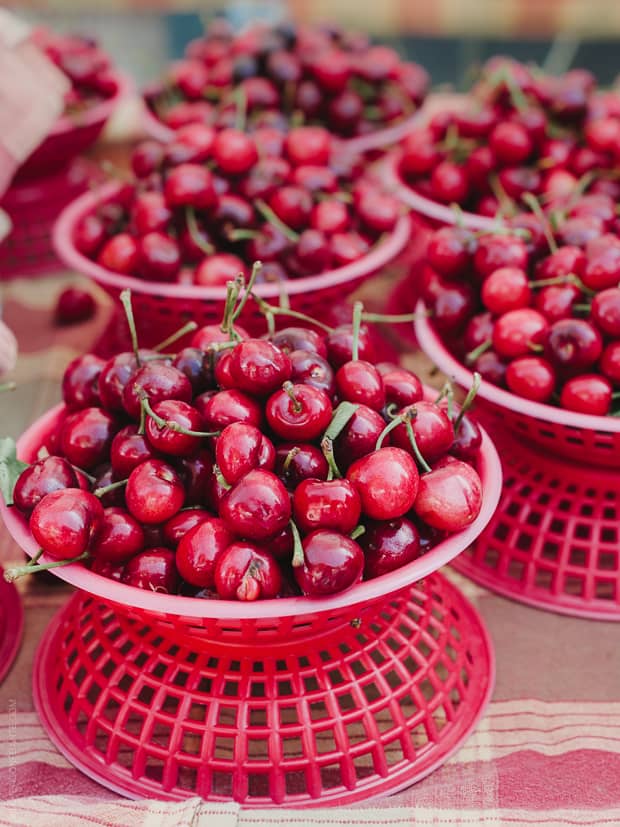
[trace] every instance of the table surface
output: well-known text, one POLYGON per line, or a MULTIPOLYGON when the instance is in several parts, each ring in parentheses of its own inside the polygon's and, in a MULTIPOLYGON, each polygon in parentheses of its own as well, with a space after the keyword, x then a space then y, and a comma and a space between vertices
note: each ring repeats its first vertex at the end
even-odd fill
MULTIPOLYGON (((18 582, 25 609, 24 638, 18 658, 0 688, 0 824, 31 825, 185 825, 318 825, 323 824, 458 825, 620 825, 620 625, 554 615, 510 602, 479 587, 451 572, 447 572, 482 614, 497 650, 497 685, 486 715, 463 747, 442 768, 404 793, 353 808, 310 811, 243 811, 236 805, 211 805, 194 798, 182 804, 125 801, 75 770, 49 741, 32 707, 31 678, 34 650, 51 618, 72 592, 62 581, 29 577, 18 582)), ((64 272, 37 279, 17 279, 2 284, 3 317, 19 337, 20 355, 14 378, 19 388, 0 397, 1 434, 15 437, 60 398, 59 382, 66 364, 75 356, 90 349, 102 334, 110 314, 110 303, 103 293, 96 319, 67 329, 53 326, 52 307, 61 288, 81 280, 64 272)), ((425 381, 440 382, 426 359, 396 340, 404 362, 418 371, 425 381)), ((20 551, 0 524, 0 565, 21 561, 20 551)), ((393 273, 363 291, 366 303, 378 306, 397 274, 393 273)), ((123 146, 107 153, 122 158, 123 146)))

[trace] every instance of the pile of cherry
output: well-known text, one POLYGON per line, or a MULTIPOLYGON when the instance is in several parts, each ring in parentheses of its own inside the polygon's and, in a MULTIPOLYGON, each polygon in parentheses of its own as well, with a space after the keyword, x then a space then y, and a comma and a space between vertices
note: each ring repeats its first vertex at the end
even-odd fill
POLYGON ((498 229, 498 233, 475 233, 460 227, 445 227, 435 231, 430 239, 421 273, 420 289, 436 326, 449 348, 487 380, 526 399, 558 405, 569 410, 592 415, 617 415, 620 384, 620 242, 615 202, 606 194, 580 196, 554 236, 544 214, 521 216, 521 227, 498 229))
POLYGON ((83 559, 98 574, 144 589, 199 597, 247 600, 301 594, 312 597, 332 594, 399 568, 417 558, 444 537, 469 525, 481 511, 482 487, 475 467, 481 442, 481 430, 467 414, 468 399, 459 410, 447 387, 435 402, 425 401, 422 384, 414 374, 392 364, 374 364, 372 337, 357 303, 352 323, 327 330, 291 326, 260 338, 251 338, 234 323, 239 304, 223 324, 197 329, 190 345, 174 355, 144 350, 125 351, 106 361, 90 354, 76 358, 66 369, 62 387, 66 410, 35 462, 27 468, 14 459, 13 503, 28 519, 31 533, 52 563, 31 563, 5 574, 10 577, 83 559))
POLYGON ((62 35, 47 29, 39 28, 33 32, 32 40, 44 53, 70 80, 71 86, 65 97, 65 116, 77 115, 89 108, 113 96, 117 90, 117 82, 111 70, 110 58, 93 39, 78 35, 62 35))
POLYGON ((167 126, 173 129, 196 122, 223 127, 234 125, 237 98, 242 95, 248 115, 248 128, 252 130, 267 126, 286 132, 291 125, 308 124, 327 125, 338 136, 349 137, 373 132, 413 114, 425 98, 429 84, 429 75, 420 65, 402 61, 394 50, 384 46, 372 46, 365 34, 344 31, 336 27, 322 28, 284 24, 272 28, 256 24, 238 35, 221 19, 211 25, 203 38, 189 43, 184 60, 173 63, 163 81, 145 95, 147 104, 167 126))
POLYGON ((580 189, 609 195, 620 201, 620 182, 616 174, 620 158, 620 93, 598 91, 594 77, 587 70, 575 69, 555 78, 507 58, 493 58, 485 67, 480 81, 458 109, 441 111, 425 126, 413 130, 403 143, 399 170, 405 181, 421 194, 441 203, 452 204, 484 216, 509 215, 523 208, 523 195, 536 196, 550 209, 580 189))
POLYGON ((364 179, 354 160, 334 158, 332 136, 322 127, 297 127, 285 136, 275 129, 261 129, 250 135, 232 126, 218 131, 202 123, 183 126, 167 146, 149 140, 136 147, 131 158, 136 181, 119 185, 109 197, 77 225, 73 241, 78 250, 110 271, 149 280, 222 287, 241 272, 249 276, 245 261, 262 261, 261 279, 274 281, 317 274, 358 261, 395 226, 402 209, 398 201, 382 192, 377 184, 364 179))

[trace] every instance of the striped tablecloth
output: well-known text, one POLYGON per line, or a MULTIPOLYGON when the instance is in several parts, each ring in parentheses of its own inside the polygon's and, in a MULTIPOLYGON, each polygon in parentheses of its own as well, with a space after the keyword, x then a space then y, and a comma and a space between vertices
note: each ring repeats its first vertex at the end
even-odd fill
MULTIPOLYGON (((18 659, 0 689, 0 825, 26 825, 30 827, 72 827, 76 825, 196 825, 304 827, 308 825, 369 825, 455 827, 510 825, 579 825, 614 827, 620 823, 620 626, 552 615, 511 603, 450 574, 485 617, 497 650, 497 686, 488 713, 469 740, 447 764, 419 784, 398 795, 352 808, 274 812, 242 810, 236 805, 218 806, 192 799, 182 804, 125 801, 82 775, 62 757, 48 739, 32 708, 31 675, 34 651, 52 615, 66 602, 70 589, 63 584, 31 578, 18 583, 25 607, 24 639, 18 659)), ((51 313, 56 294, 72 278, 60 275, 38 281, 10 281, 3 291, 4 317, 17 333, 21 350, 17 371, 18 391, 0 398, 1 433, 15 436, 59 398, 58 380, 69 359, 91 346, 105 327, 107 311, 102 308, 94 322, 63 329, 53 327, 51 313)), ((0 563, 6 565, 21 559, 19 550, 0 525, 0 563)), ((408 355, 404 358, 427 376, 428 366, 421 357, 408 355)))

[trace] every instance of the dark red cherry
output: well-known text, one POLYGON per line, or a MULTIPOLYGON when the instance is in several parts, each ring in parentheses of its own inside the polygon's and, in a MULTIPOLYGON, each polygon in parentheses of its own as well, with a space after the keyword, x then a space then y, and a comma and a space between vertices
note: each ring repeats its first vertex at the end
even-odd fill
POLYGON ((553 366, 545 359, 535 356, 525 356, 513 360, 508 366, 505 373, 505 380, 509 390, 522 397, 537 402, 548 402, 554 390, 556 382, 556 376, 553 366))
POLYGON ((70 287, 62 291, 58 297, 54 311, 54 320, 57 325, 70 325, 85 321, 93 317, 96 310, 96 303, 91 293, 78 288, 70 287))
POLYGON ((620 336, 620 287, 612 287, 597 293, 592 300, 590 315, 591 319, 602 332, 609 336, 614 337, 620 336))
POLYGON ((212 476, 213 458, 210 451, 202 449, 195 456, 178 459, 175 463, 175 467, 182 481, 185 491, 185 497, 184 506, 204 505, 206 501, 206 491, 212 476))
POLYGON ((211 368, 210 359, 206 353, 201 349, 197 347, 185 347, 177 353, 171 365, 184 373, 191 383, 194 394, 199 394, 213 386, 213 373, 211 368))
POLYGON ((176 553, 176 564, 180 575, 188 583, 203 588, 213 588, 216 562, 233 541, 233 536, 228 530, 221 519, 214 517, 206 516, 180 539, 176 553))
POLYGON ((335 380, 334 373, 329 363, 324 357, 306 350, 293 350, 289 355, 292 367, 291 381, 296 384, 305 384, 323 391, 330 397, 335 393, 335 380))
POLYGON ((372 521, 367 524, 365 533, 359 538, 359 543, 364 552, 364 579, 369 580, 399 568, 415 560, 420 555, 420 540, 419 533, 415 525, 404 516, 393 520, 376 522, 372 521))
POLYGON ((83 408, 97 406, 101 404, 99 392, 99 380, 102 370, 106 364, 104 360, 92 354, 87 354, 76 358, 67 366, 63 375, 62 386, 62 393, 65 404, 69 409, 77 410, 83 408))
POLYGON ((61 490, 55 490, 43 496, 33 509, 29 522, 29 527, 35 540, 48 556, 58 559, 74 559, 88 550, 103 518, 104 511, 99 499, 92 494, 77 488, 68 488, 61 490))
POLYGON ((29 514, 44 496, 53 491, 79 487, 76 472, 66 459, 55 456, 49 456, 37 461, 23 470, 16 482, 13 491, 13 503, 23 514, 29 514))
POLYGON ((569 410, 591 415, 606 416, 609 412, 612 401, 612 386, 609 380, 597 374, 583 374, 568 380, 562 389, 560 397, 560 405, 569 410))
POLYGON ((314 445, 300 442, 301 443, 282 443, 277 446, 275 466, 274 470, 287 487, 293 490, 303 481, 310 478, 321 480, 327 480, 329 468, 327 461, 319 448, 314 445))
POLYGON ((372 519, 387 520, 402 516, 411 508, 416 497, 419 476, 415 462, 407 452, 397 447, 385 447, 355 461, 347 471, 346 478, 356 487, 361 499, 363 513, 372 519))
POLYGON ((156 451, 175 456, 191 456, 198 452, 202 443, 202 437, 182 432, 176 428, 196 432, 204 432, 204 420, 197 409, 185 402, 174 399, 168 399, 157 403, 152 406, 153 413, 167 424, 163 425, 151 416, 147 414, 145 432, 148 441, 156 451))
POLYGON ((267 396, 289 379, 291 374, 291 365, 289 357, 268 341, 259 339, 248 339, 237 344, 231 353, 231 360, 230 371, 238 388, 255 396, 267 396))
POLYGON ((584 319, 562 319, 551 325, 547 339, 547 352, 550 359, 557 368, 574 372, 580 372, 592 366, 600 358, 603 348, 602 337, 596 328, 584 319))
POLYGON ((137 370, 127 383, 123 391, 123 404, 126 411, 132 418, 139 419, 142 405, 141 394, 146 394, 151 406, 168 399, 172 399, 189 403, 192 399, 192 387, 188 378, 178 369, 168 365, 149 362, 137 370))
MULTIPOLYGON (((262 467, 261 459, 264 455, 265 449, 264 443, 270 441, 254 426, 246 423, 236 422, 227 426, 216 440, 215 453, 216 462, 221 472, 228 483, 233 485, 254 468, 262 467)), ((271 452, 267 449, 267 457, 271 456, 271 452)), ((271 445, 274 457, 275 459, 275 450, 271 445)))
POLYGON ((385 406, 386 396, 382 378, 372 363, 360 359, 347 362, 338 369, 335 379, 339 399, 363 404, 378 411, 385 406))
POLYGON ((91 547, 91 552, 95 558, 113 563, 123 563, 139 552, 144 549, 144 533, 138 521, 122 508, 113 507, 104 509, 104 514, 91 547))
POLYGON ((385 392, 385 405, 393 404, 400 408, 414 403, 423 399, 423 389, 422 384, 416 375, 406 369, 397 367, 383 374, 382 379, 385 392))
MULTIPOLYGON (((340 470, 344 472, 354 461, 374 451, 376 443, 385 427, 385 421, 379 413, 365 405, 360 405, 349 420, 334 442, 334 450, 337 463, 340 470)), ((389 444, 389 434, 384 441, 384 445, 389 444)))
POLYGON ((115 473, 120 480, 128 476, 132 470, 145 460, 155 457, 153 449, 144 436, 138 433, 138 426, 132 424, 123 428, 115 435, 110 448, 110 462, 115 473))
POLYGON ((217 560, 215 571, 215 587, 220 598, 230 600, 252 601, 258 599, 271 599, 277 596, 282 586, 282 576, 276 560, 264 550, 248 542, 237 542, 230 545, 217 560))
POLYGON ((149 591, 167 594, 177 594, 179 587, 179 579, 175 563, 175 553, 169 549, 157 547, 151 548, 136 555, 126 563, 122 578, 123 583, 149 591))
POLYGON ((212 431, 222 430, 228 425, 234 422, 244 422, 260 428, 263 421, 262 407, 259 402, 241 391, 233 389, 225 389, 214 394, 208 392, 195 398, 194 404, 203 417, 207 430, 212 431))
POLYGON ((319 437, 326 429, 331 421, 332 411, 331 401, 325 392, 309 385, 287 383, 286 388, 276 391, 267 402, 265 410, 267 421, 272 430, 282 439, 291 440, 311 441, 319 437))
POLYGON ((472 247, 472 236, 468 231, 458 227, 443 227, 433 233, 428 243, 426 254, 428 261, 437 272, 448 278, 454 278, 463 275, 470 263, 470 251, 472 247))
MULTIPOLYGON (((454 439, 454 432, 452 423, 445 410, 434 403, 422 400, 401 410, 401 414, 412 414, 411 425, 419 451, 427 462, 432 463, 449 451, 454 439)), ((391 434, 393 444, 409 453, 413 451, 406 427, 404 423, 393 430, 391 434)))
POLYGON ((291 507, 288 492, 277 476, 271 472, 260 469, 255 469, 246 474, 226 495, 219 506, 220 515, 228 529, 236 534, 255 540, 262 540, 276 534, 284 528, 291 516, 291 507))
POLYGON ((521 239, 514 236, 502 235, 488 235, 480 238, 474 257, 474 267, 478 274, 484 278, 501 267, 515 267, 527 271, 528 258, 526 245, 521 239))
POLYGON ((271 337, 271 342, 284 353, 288 355, 295 351, 305 351, 315 353, 323 358, 327 358, 327 347, 325 341, 325 336, 312 329, 292 326, 293 327, 287 327, 275 332, 271 337))
POLYGON ((161 460, 152 459, 145 461, 131 472, 125 490, 125 497, 128 509, 134 517, 142 523, 151 524, 164 523, 180 510, 184 502, 185 494, 181 480, 173 467, 161 460))
MULTIPOLYGON (((351 324, 343 324, 333 330, 327 337, 328 360, 334 369, 340 368, 344 363, 352 360, 353 346, 353 332, 351 324)), ((371 363, 375 363, 375 350, 369 329, 363 324, 360 329, 358 358, 371 363)))
POLYGON ((293 571, 296 580, 305 595, 312 597, 325 596, 343 591, 361 580, 364 566, 364 556, 361 547, 347 536, 328 530, 320 529, 308 535, 303 541, 303 563, 294 567, 293 571))
POLYGON ((482 434, 478 425, 466 412, 462 416, 449 453, 460 459, 470 462, 475 462, 478 456, 482 442, 482 434))
POLYGON ((169 172, 166 179, 164 191, 167 204, 172 207, 180 207, 191 206, 202 209, 208 209, 216 203, 217 198, 211 171, 205 167, 197 164, 180 164, 169 172))
MULTIPOLYGON (((167 521, 162 528, 162 533, 166 546, 176 549, 179 544, 189 532, 204 521, 213 517, 210 512, 198 507, 184 508, 167 521)), ((177 555, 177 566, 179 561, 177 555)))
POLYGON ((344 479, 327 481, 312 479, 308 479, 301 482, 295 490, 293 498, 293 515, 295 523, 302 533, 307 533, 320 528, 330 529, 345 534, 350 534, 358 523, 361 512, 361 503, 359 495, 351 483, 344 479))
POLYGON ((63 454, 71 464, 85 470, 93 469, 107 459, 113 438, 120 426, 114 416, 99 408, 89 406, 68 416, 63 422, 60 439, 63 454))

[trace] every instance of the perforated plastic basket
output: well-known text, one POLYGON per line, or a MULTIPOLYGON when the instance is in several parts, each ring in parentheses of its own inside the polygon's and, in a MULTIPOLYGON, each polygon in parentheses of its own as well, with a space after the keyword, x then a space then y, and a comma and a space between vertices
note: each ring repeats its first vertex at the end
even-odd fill
MULTIPOLYGON (((483 528, 495 509, 501 485, 499 458, 485 433, 479 467, 484 489, 483 509, 474 524, 403 568, 323 600, 298 597, 250 603, 173 596, 140 590, 104 578, 77 564, 54 570, 58 576, 81 589, 51 624, 40 646, 34 669, 35 702, 44 725, 60 750, 85 773, 124 795, 179 799, 196 794, 213 801, 235 800, 258 808, 273 805, 314 806, 351 802, 402 789, 441 765, 471 731, 490 696, 494 677, 490 644, 479 617, 454 588, 434 572, 464 549, 483 528)), ((63 413, 59 406, 38 420, 18 441, 18 454, 29 461, 63 413)), ((2 515, 14 539, 31 556, 37 549, 24 518, 2 505, 2 515)))
POLYGON ((18 652, 21 641, 23 626, 23 608, 17 591, 13 585, 6 582, 3 577, 3 570, 0 566, 0 685, 8 673, 18 652))
MULTIPOLYGON (((477 413, 496 441, 502 462, 504 479, 502 496, 496 513, 470 549, 454 563, 455 568, 480 583, 507 596, 538 607, 583 617, 620 621, 620 418, 580 414, 523 399, 485 381, 481 383, 477 413)), ((472 373, 449 352, 423 313, 424 304, 417 304, 421 315, 415 324, 417 338, 423 350, 444 373, 466 388, 471 385, 472 373)))
MULTIPOLYGON (((114 273, 105 269, 78 252, 72 241, 76 224, 100 203, 107 190, 103 189, 82 195, 62 212, 54 229, 54 245, 58 255, 66 265, 98 282, 116 299, 124 288, 130 288, 134 295, 134 311, 140 342, 147 346, 155 343, 191 319, 202 325, 222 320, 226 293, 225 287, 210 287, 153 282, 114 273)), ((412 225, 408 216, 401 218, 392 233, 363 258, 351 264, 317 275, 287 280, 279 284, 274 283, 257 285, 254 292, 268 300, 277 300, 282 292, 288 297, 291 308, 321 319, 325 308, 343 299, 369 278, 379 273, 401 253, 410 239, 412 225)), ((247 302, 239 323, 251 330, 264 327, 264 318, 259 312, 254 302, 247 302)))
POLYGON ((128 79, 120 73, 114 73, 113 78, 116 84, 116 91, 112 96, 78 114, 70 116, 64 115, 58 120, 50 133, 41 145, 31 154, 18 171, 16 181, 47 176, 56 174, 60 166, 68 163, 78 155, 84 152, 97 140, 107 121, 122 98, 127 96, 132 88, 128 79))

